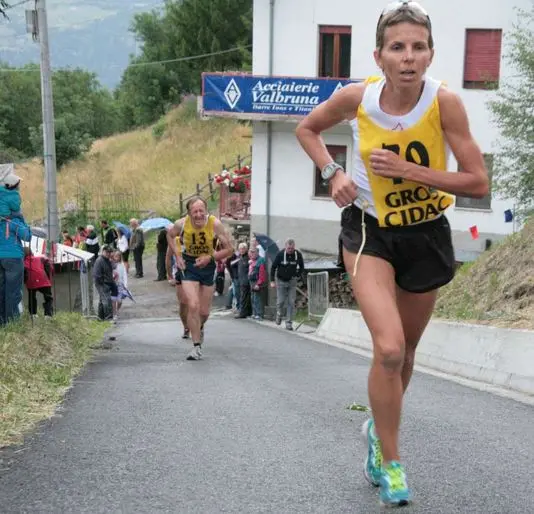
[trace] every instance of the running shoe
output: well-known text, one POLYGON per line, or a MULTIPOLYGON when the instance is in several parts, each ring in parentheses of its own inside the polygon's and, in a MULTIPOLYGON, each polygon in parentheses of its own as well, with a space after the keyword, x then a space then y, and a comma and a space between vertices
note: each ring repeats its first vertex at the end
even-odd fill
POLYGON ((368 447, 368 452, 364 466, 364 476, 370 484, 376 487, 380 486, 380 480, 382 472, 381 467, 382 467, 383 459, 380 441, 377 436, 373 419, 369 419, 362 425, 362 435, 366 440, 368 447))
POLYGON ((189 353, 187 357, 187 360, 199 360, 202 356, 200 345, 196 344, 195 344, 189 353))
POLYGON ((391 461, 388 465, 383 468, 380 480, 380 502, 383 507, 399 507, 408 505, 411 501, 411 494, 407 484, 405 471, 403 467, 399 462, 391 461))

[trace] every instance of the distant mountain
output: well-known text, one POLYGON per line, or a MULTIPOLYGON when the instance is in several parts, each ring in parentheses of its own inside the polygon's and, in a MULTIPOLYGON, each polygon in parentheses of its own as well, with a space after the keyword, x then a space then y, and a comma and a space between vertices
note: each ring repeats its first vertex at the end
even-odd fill
MULTIPOLYGON (((53 68, 80 67, 96 73, 101 83, 111 89, 119 83, 122 74, 128 63, 130 54, 136 54, 137 48, 134 36, 129 30, 134 14, 149 11, 163 5, 163 0, 141 0, 137 1, 121 0, 47 0, 51 63, 53 68)), ((26 33, 25 10, 33 8, 34 1, 7 10, 10 20, 0 19, 0 60, 16 67, 31 62, 39 63, 39 44, 32 41, 31 35, 26 33)), ((15 0, 7 1, 11 4, 16 4, 15 0)))

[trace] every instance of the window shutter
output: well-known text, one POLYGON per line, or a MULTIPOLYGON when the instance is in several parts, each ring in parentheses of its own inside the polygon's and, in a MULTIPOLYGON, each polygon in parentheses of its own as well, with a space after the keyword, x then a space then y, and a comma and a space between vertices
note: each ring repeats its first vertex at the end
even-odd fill
POLYGON ((465 55, 464 82, 498 82, 500 73, 502 30, 482 29, 468 29, 466 33, 466 46, 465 55))

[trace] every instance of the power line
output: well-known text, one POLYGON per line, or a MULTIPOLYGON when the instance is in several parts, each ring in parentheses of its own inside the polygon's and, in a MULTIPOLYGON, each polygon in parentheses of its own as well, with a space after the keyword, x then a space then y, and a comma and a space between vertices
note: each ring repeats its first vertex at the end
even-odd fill
POLYGON ((129 64, 129 67, 135 67, 156 64, 163 64, 170 63, 179 62, 198 59, 206 57, 214 56, 229 53, 248 48, 252 47, 252 44, 240 47, 236 47, 231 49, 215 52, 186 57, 179 58, 166 60, 148 62, 144 62, 129 64))
POLYGON ((19 6, 33 1, 35 0, 23 0, 13 4, 8 4, 8 6, 2 9, 5 11, 19 6))
MULTIPOLYGON (((207 57, 225 54, 252 47, 252 45, 251 44, 243 46, 231 48, 231 49, 215 52, 173 59, 157 61, 133 63, 134 64, 128 64, 127 67, 135 67, 152 65, 157 64, 162 64, 187 61, 199 59, 207 57)), ((7 68, 0 68, 0 72, 38 72, 39 69, 8 68, 7 68)), ((115 67, 119 67, 121 65, 111 65, 103 69, 107 69, 115 67)), ((25 0, 30 1, 32 0, 25 0)))

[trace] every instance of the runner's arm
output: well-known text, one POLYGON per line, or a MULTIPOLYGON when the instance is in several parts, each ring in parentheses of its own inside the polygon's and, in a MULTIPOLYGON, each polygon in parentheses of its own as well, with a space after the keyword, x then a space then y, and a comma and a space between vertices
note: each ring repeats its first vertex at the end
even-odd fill
POLYGON ((299 123, 296 129, 296 135, 303 149, 318 167, 320 169, 334 160, 328 151, 324 142, 321 136, 322 132, 340 123, 345 120, 353 119, 356 115, 357 110, 362 98, 364 89, 364 84, 350 84, 341 89, 330 97, 329 99, 318 106, 299 123))
POLYGON ((167 248, 165 260, 165 264, 167 276, 168 280, 172 278, 172 261, 173 251, 172 249, 169 245, 167 248))
POLYGON ((176 238, 181 234, 184 222, 184 218, 176 221, 174 224, 167 226, 166 231, 167 229, 167 234, 168 248, 170 248, 173 254, 176 256, 177 260, 182 258, 181 252, 181 248, 178 249, 176 242, 176 238))
POLYGON ((214 225, 214 232, 218 239, 219 243, 220 250, 214 252, 213 257, 215 261, 218 261, 226 259, 234 253, 234 249, 231 236, 228 230, 220 220, 216 219, 214 225))

